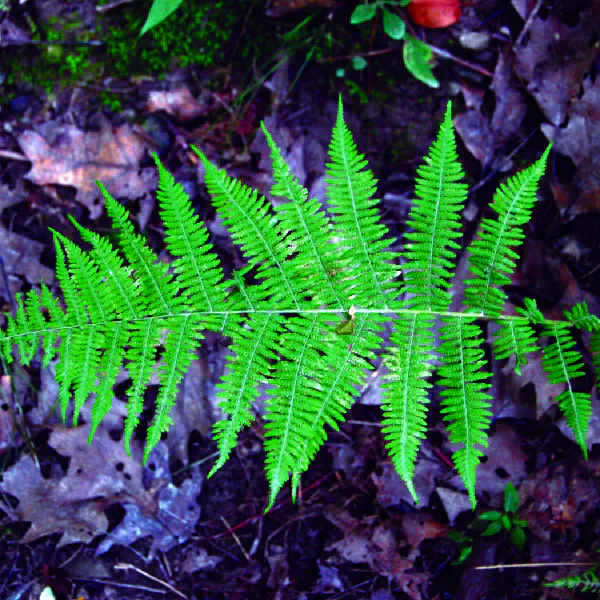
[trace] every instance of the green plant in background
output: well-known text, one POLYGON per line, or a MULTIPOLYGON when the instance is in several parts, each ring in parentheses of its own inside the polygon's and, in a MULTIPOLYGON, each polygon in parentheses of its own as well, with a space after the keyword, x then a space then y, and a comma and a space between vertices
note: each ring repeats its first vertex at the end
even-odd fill
POLYGON ((263 127, 273 160, 274 184, 271 193, 287 200, 273 208, 266 199, 210 163, 196 147, 205 169, 205 181, 218 215, 249 263, 226 278, 209 241, 210 234, 195 214, 186 193, 154 155, 159 172, 158 201, 172 263, 162 263, 130 222, 128 213, 98 182, 117 233, 117 245, 71 221, 91 250, 85 251, 55 230, 56 270, 66 309, 45 285, 18 298, 16 316, 6 315, 7 330, 0 332, 0 354, 10 362, 14 344, 25 366, 33 360, 41 343, 44 367, 59 353, 56 371, 63 420, 73 395, 75 424, 89 395, 94 394, 90 440, 112 405, 115 379, 125 364, 131 380, 124 438, 127 450, 144 404, 144 391, 156 369, 160 386, 154 418, 148 430, 144 461, 173 422, 170 415, 179 387, 206 329, 233 338, 219 394, 226 419, 215 424, 214 435, 220 454, 211 475, 226 462, 241 429, 253 421, 252 405, 263 383, 269 383, 265 430, 266 472, 270 487, 269 508, 290 477, 295 498, 300 479, 327 438, 327 425, 338 428, 379 355, 389 368, 382 387, 383 432, 394 466, 417 501, 413 480, 417 453, 426 431, 429 380, 436 360, 442 399, 440 408, 456 450, 452 459, 475 507, 476 469, 488 441, 490 375, 485 369, 484 340, 478 319, 498 324, 493 347, 496 358, 515 356, 517 372, 544 337, 543 366, 552 383, 568 383, 557 400, 586 457, 586 434, 591 412, 590 394, 573 391, 572 379, 581 374, 582 357, 575 349, 571 329, 586 329, 598 341, 600 319, 589 314, 585 303, 578 304, 560 320, 547 320, 530 298, 516 316, 504 314, 507 285, 519 255, 515 251, 524 239, 523 226, 529 221, 550 147, 535 164, 512 177, 496 191, 491 208, 498 218, 483 220, 480 235, 469 247, 471 278, 465 281, 464 311, 450 310, 453 274, 467 189, 456 153, 450 102, 436 140, 417 172, 416 197, 410 214, 403 253, 389 251, 388 229, 380 222, 375 195, 376 182, 345 125, 341 97, 326 166, 328 213, 295 179, 268 131, 263 127), (384 323, 391 322, 388 346, 383 346, 384 323))
POLYGON ((552 588, 571 589, 586 593, 594 593, 600 596, 600 580, 597 575, 597 567, 593 567, 582 574, 558 579, 552 582, 544 582, 542 586, 552 588))
POLYGON ((183 0, 153 0, 153 3, 151 7, 146 20, 139 34, 141 36, 154 27, 158 25, 163 21, 180 6, 183 0))
MULTIPOLYGON (((383 24, 384 32, 391 38, 395 40, 403 40, 403 60, 408 71, 416 78, 432 88, 439 88, 439 83, 432 72, 433 53, 430 47, 413 36, 406 33, 405 22, 387 7, 392 6, 407 6, 411 0, 378 0, 371 3, 358 4, 350 17, 350 24, 360 24, 373 20, 380 11, 383 16, 383 24)), ((368 63, 362 58, 361 68, 365 68, 368 63)))
POLYGON ((37 40, 79 42, 73 45, 54 45, 11 50, 6 82, 10 84, 29 83, 50 93, 56 88, 61 89, 74 83, 89 80, 96 81, 104 77, 128 79, 132 76, 157 74, 160 78, 177 66, 211 67, 222 63, 233 34, 244 15, 243 8, 250 5, 251 0, 236 2, 229 0, 199 3, 195 0, 182 0, 177 15, 156 25, 142 39, 139 35, 147 15, 139 4, 129 4, 99 16, 95 31, 86 30, 77 12, 54 18, 32 31, 32 39, 37 40))
MULTIPOLYGON (((511 482, 505 486, 504 499, 504 511, 487 511, 482 513, 470 524, 469 529, 474 534, 478 534, 482 536, 492 536, 504 531, 508 534, 510 541, 517 550, 522 551, 525 545, 525 529, 528 525, 527 521, 518 518, 518 513, 520 506, 520 500, 518 492, 511 482)), ((463 532, 454 531, 449 533, 449 537, 459 545, 460 550, 459 557, 453 564, 458 565, 463 564, 469 557, 473 549, 474 537, 463 532)))
POLYGON ((162 19, 153 23, 151 28, 145 26, 152 13, 148 15, 144 22, 144 15, 138 7, 126 6, 119 9, 118 17, 109 19, 104 36, 106 47, 108 69, 119 76, 159 74, 170 72, 174 66, 183 67, 191 65, 199 67, 211 67, 222 62, 226 46, 230 42, 243 16, 243 8, 248 2, 235 3, 230 0, 217 0, 213 3, 194 0, 184 0, 177 5, 178 10, 177 14, 164 14, 162 19), (141 37, 140 31, 149 34, 141 37))

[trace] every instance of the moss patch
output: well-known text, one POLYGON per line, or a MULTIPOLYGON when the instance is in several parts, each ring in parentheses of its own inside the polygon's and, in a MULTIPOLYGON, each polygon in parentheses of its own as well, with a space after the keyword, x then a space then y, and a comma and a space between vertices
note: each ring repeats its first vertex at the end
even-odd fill
MULTIPOLYGON (((98 17, 95 31, 85 30, 76 12, 49 19, 48 23, 35 28, 31 22, 33 39, 66 42, 102 42, 102 45, 69 45, 25 46, 5 54, 2 62, 7 84, 29 84, 36 89, 40 87, 50 94, 78 82, 97 81, 103 77, 122 79, 137 75, 161 76, 174 68, 188 66, 211 67, 223 64, 229 45, 237 41, 241 22, 251 4, 251 0, 187 0, 165 21, 140 38, 139 33, 152 3, 148 1, 122 6, 98 17)), ((103 98, 115 108, 114 98, 103 98)))

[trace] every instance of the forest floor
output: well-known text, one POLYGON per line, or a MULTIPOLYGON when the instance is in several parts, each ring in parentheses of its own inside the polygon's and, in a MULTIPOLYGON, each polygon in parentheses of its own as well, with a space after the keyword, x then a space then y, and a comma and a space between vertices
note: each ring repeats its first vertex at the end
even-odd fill
MULTIPOLYGON (((550 140, 554 145, 508 296, 512 307, 532 296, 550 319, 584 299, 593 315, 600 313, 600 0, 482 0, 464 5, 458 22, 443 29, 423 29, 409 20, 403 8, 389 8, 406 22, 407 31, 434 47, 436 89, 411 76, 403 63, 402 43, 384 34, 380 13, 371 23, 349 24, 356 1, 186 2, 165 23, 160 38, 120 39, 118 27, 140 26, 150 2, 95 2, 91 0, 32 0, 11 3, 0 15, 0 310, 11 313, 17 294, 43 282, 53 286, 55 253, 49 226, 78 242, 69 214, 95 232, 112 230, 94 180, 99 179, 127 208, 153 248, 164 257, 164 242, 155 195, 158 175, 150 153, 155 152, 189 194, 228 270, 244 264, 209 202, 194 144, 214 162, 270 198, 272 179, 269 151, 259 125, 263 120, 301 183, 317 198, 325 196, 324 166, 340 93, 347 122, 377 179, 382 218, 399 250, 413 196, 415 172, 433 139, 450 99, 460 154, 470 191, 462 222, 466 242, 474 238, 500 181, 538 159, 550 140), (189 11, 200 5, 204 13, 188 35, 189 11), (207 40, 186 43, 184 36, 206 31, 207 40), (161 63, 160 42, 175 59, 161 63), (99 18, 112 19, 110 28, 99 27, 99 18)), ((582 573, 600 561, 600 407, 585 339, 577 342, 587 364, 580 390, 592 393, 594 412, 588 432, 589 461, 585 461, 554 402, 563 387, 547 383, 537 352, 518 376, 506 363, 493 361, 493 418, 488 449, 477 473, 477 511, 473 511, 450 459, 452 449, 439 412, 439 394, 434 386, 427 435, 416 466, 417 506, 393 468, 381 434, 381 370, 377 367, 338 432, 332 432, 303 479, 300 500, 294 505, 287 487, 266 515, 268 489, 263 467, 264 423, 259 419, 241 434, 236 451, 214 478, 205 479, 216 457, 211 425, 220 418, 216 393, 228 351, 225 339, 206 338, 182 385, 170 431, 143 468, 138 457, 158 386, 151 384, 132 458, 124 453, 122 435, 127 375, 120 377, 113 409, 88 446, 90 408, 85 408, 77 428, 61 423, 54 367, 3 365, 0 386, 0 599, 37 599, 47 585, 58 599, 282 599, 332 600, 412 598, 466 600, 572 598, 581 592, 546 588, 543 583, 582 573), (519 518, 527 521, 524 548, 516 548, 506 531, 485 538, 473 525, 483 511, 502 510, 507 482, 516 487, 520 500, 519 518)), ((458 253, 457 278, 465 277, 465 252, 458 253)))

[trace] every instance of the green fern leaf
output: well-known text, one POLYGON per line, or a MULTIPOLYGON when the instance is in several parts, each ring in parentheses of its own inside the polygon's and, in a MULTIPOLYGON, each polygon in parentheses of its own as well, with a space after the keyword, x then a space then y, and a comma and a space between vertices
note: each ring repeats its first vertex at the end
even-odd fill
POLYGON ((572 383, 573 379, 584 374, 581 354, 571 349, 577 344, 570 334, 566 323, 554 323, 545 325, 545 332, 553 341, 544 348, 542 365, 547 374, 549 384, 566 383, 568 388, 559 395, 556 399, 587 461, 587 430, 592 411, 591 399, 590 394, 574 391, 572 383))
POLYGON ((440 351, 444 363, 438 370, 440 377, 439 384, 448 388, 440 392, 443 398, 441 411, 446 421, 450 421, 448 427, 451 442, 462 444, 462 448, 453 454, 453 461, 467 489, 473 508, 476 504, 475 491, 476 468, 483 453, 476 445, 487 447, 487 430, 489 426, 491 414, 489 400, 491 396, 481 390, 489 388, 488 380, 492 374, 480 370, 485 364, 484 353, 481 347, 481 330, 474 322, 474 317, 450 318, 443 317, 442 322, 446 324, 441 328, 440 335, 441 342, 440 351))
POLYGON ((504 315, 504 286, 513 267, 548 151, 534 166, 513 178, 498 192, 493 207, 498 219, 485 221, 481 236, 471 247, 473 278, 466 287, 467 314, 448 310, 460 225, 459 212, 465 200, 449 105, 439 134, 418 173, 415 205, 411 210, 403 253, 390 252, 387 228, 380 221, 373 195, 376 183, 345 124, 340 100, 326 171, 329 216, 296 180, 267 130, 262 127, 273 157, 274 195, 285 199, 275 206, 210 163, 196 148, 205 168, 205 181, 220 217, 248 261, 226 280, 203 223, 196 217, 184 189, 153 155, 159 172, 158 202, 171 264, 162 263, 130 222, 128 212, 99 184, 116 232, 116 244, 70 220, 90 249, 85 251, 55 230, 56 268, 66 311, 46 286, 17 298, 17 307, 0 333, 0 355, 10 363, 14 345, 23 364, 32 364, 41 342, 45 367, 57 353, 56 378, 60 384, 59 403, 63 420, 72 398, 76 422, 86 399, 94 395, 90 439, 110 409, 117 375, 124 365, 130 378, 124 440, 127 453, 144 405, 144 393, 156 370, 160 387, 144 451, 145 462, 171 423, 179 386, 207 329, 232 338, 231 353, 217 394, 226 419, 214 425, 214 436, 220 455, 210 475, 226 462, 241 430, 251 423, 259 385, 269 384, 265 420, 266 471, 270 488, 268 508, 290 476, 294 500, 302 476, 327 438, 329 428, 338 429, 367 375, 382 358, 390 368, 383 385, 383 431, 392 461, 416 501, 413 478, 418 450, 426 431, 429 380, 437 354, 442 392, 442 411, 453 441, 461 446, 452 458, 474 504, 476 467, 486 446, 490 412, 481 331, 474 319, 498 322, 493 351, 500 359, 515 354, 517 371, 535 347, 535 330, 551 340, 544 350, 544 365, 552 381, 568 384, 558 402, 584 451, 591 406, 589 396, 575 390, 574 379, 583 372, 570 327, 590 332, 592 352, 598 368, 600 321, 582 302, 565 314, 565 321, 547 321, 533 299, 526 299, 517 316, 504 315), (388 348, 382 352, 385 321, 393 322, 388 348), (435 319, 442 324, 437 336, 442 345, 436 353, 435 319), (400 280, 398 262, 403 264, 404 290, 400 280))
POLYGON ((166 230, 165 241, 171 254, 175 259, 170 266, 176 275, 179 286, 185 289, 187 295, 186 302, 200 309, 205 309, 209 312, 213 312, 221 307, 225 299, 224 275, 212 246, 208 241, 208 232, 202 225, 194 214, 183 186, 175 181, 173 177, 162 165, 157 155, 153 153, 159 174, 159 187, 157 193, 157 198, 161 210, 160 214, 166 230))
POLYGON ((236 443, 239 432, 242 428, 251 424, 254 419, 251 409, 252 403, 258 394, 258 385, 267 379, 271 369, 269 361, 277 360, 276 350, 279 346, 279 338, 283 330, 283 316, 275 314, 258 314, 249 319, 248 326, 240 328, 235 342, 231 348, 233 355, 228 357, 228 371, 222 379, 218 396, 221 400, 219 406, 228 417, 214 424, 214 438, 219 450, 219 457, 208 476, 210 477, 224 465, 236 443))
POLYGON ((465 304, 477 312, 488 315, 499 315, 505 307, 506 295, 501 286, 512 283, 508 276, 514 269, 519 255, 512 249, 521 245, 524 238, 522 227, 530 220, 539 181, 544 172, 548 155, 552 146, 550 143, 541 158, 533 165, 512 177, 498 188, 490 208, 497 213, 496 219, 482 219, 480 236, 470 247, 469 269, 476 277, 465 281, 465 304))
POLYGON ((414 231, 405 234, 405 238, 413 243, 407 244, 404 254, 406 264, 403 270, 406 292, 415 298, 411 300, 413 308, 433 310, 446 310, 450 303, 449 288, 457 252, 461 246, 454 240, 460 237, 460 212, 464 205, 467 193, 466 185, 459 181, 464 175, 458 162, 454 132, 451 117, 451 106, 449 102, 437 139, 433 144, 424 164, 418 168, 415 192, 416 196, 407 223, 414 231))
POLYGON ((351 260, 342 256, 342 252, 331 245, 332 226, 327 216, 320 209, 320 203, 315 199, 308 200, 308 191, 300 185, 283 158, 271 135, 263 124, 262 129, 270 149, 273 162, 273 174, 275 182, 271 190, 272 196, 285 198, 290 201, 277 205, 275 210, 283 229, 287 232, 286 243, 295 249, 295 255, 288 259, 293 265, 294 271, 311 285, 305 291, 303 301, 308 301, 312 297, 316 305, 336 306, 341 308, 349 303, 349 292, 340 282, 340 274, 346 274, 351 268, 351 260))
POLYGON ((398 273, 397 267, 389 262, 397 258, 398 254, 387 250, 389 243, 385 238, 388 229, 380 222, 376 207, 377 201, 373 198, 376 182, 370 170, 366 169, 367 163, 363 155, 358 153, 350 131, 344 122, 342 100, 339 96, 336 124, 333 130, 329 151, 330 162, 326 163, 326 192, 328 197, 334 232, 344 253, 344 257, 351 257, 354 262, 351 275, 346 274, 345 285, 346 293, 351 294, 353 304, 359 304, 366 307, 376 302, 382 302, 386 308, 389 302, 398 296, 400 285, 395 279, 398 273))
POLYGON ((515 366, 515 372, 521 376, 521 367, 527 363, 526 354, 533 352, 537 349, 535 338, 535 332, 529 324, 514 320, 508 320, 503 322, 500 328, 495 334, 493 347, 496 359, 503 359, 514 355, 516 359, 515 366))
POLYGON ((354 331, 343 339, 347 343, 340 344, 336 336, 321 336, 321 362, 311 367, 312 377, 309 385, 315 390, 306 406, 306 427, 298 448, 294 448, 295 465, 292 477, 292 498, 295 499, 301 474, 308 469, 317 452, 327 439, 326 424, 336 431, 352 404, 358 388, 364 380, 365 371, 373 370, 372 364, 376 359, 376 352, 380 349, 382 342, 379 334, 383 330, 384 316, 372 314, 361 314, 354 319, 354 331))
POLYGON ((413 482, 416 460, 421 441, 425 436, 427 407, 428 400, 427 391, 432 385, 426 380, 431 374, 430 362, 433 356, 433 334, 431 329, 435 320, 430 315, 414 313, 409 317, 399 318, 394 321, 395 328, 389 340, 394 344, 384 359, 391 372, 384 377, 382 404, 384 418, 382 424, 388 450, 395 468, 406 484, 414 500, 418 503, 418 498, 413 482))
POLYGON ((600 594, 600 581, 596 574, 595 569, 591 569, 580 575, 576 575, 558 579, 552 582, 545 582, 543 585, 547 587, 567 589, 576 589, 583 592, 600 594))

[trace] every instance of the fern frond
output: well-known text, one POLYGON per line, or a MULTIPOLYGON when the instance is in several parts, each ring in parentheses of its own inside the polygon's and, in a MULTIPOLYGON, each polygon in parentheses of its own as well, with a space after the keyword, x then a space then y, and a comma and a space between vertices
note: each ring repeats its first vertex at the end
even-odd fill
POLYGON ((431 330, 434 323, 433 317, 425 314, 414 313, 407 317, 400 317, 394 320, 395 327, 390 339, 393 345, 384 359, 390 371, 384 378, 382 401, 382 407, 384 418, 382 422, 387 448, 395 468, 406 484, 414 500, 419 503, 413 481, 417 455, 421 440, 425 437, 428 396, 427 391, 432 385, 426 380, 431 374, 430 363, 433 357, 433 334, 431 330))
POLYGON ((339 238, 338 244, 344 249, 344 256, 351 257, 354 263, 352 273, 346 275, 345 286, 353 304, 367 307, 381 301, 385 307, 396 298, 400 290, 400 283, 395 280, 399 269, 389 262, 399 257, 397 253, 387 250, 389 243, 386 239, 387 227, 381 223, 377 208, 377 200, 373 198, 376 183, 363 155, 358 153, 350 131, 344 122, 342 100, 339 96, 337 117, 329 149, 329 161, 326 165, 325 179, 330 213, 331 212, 335 238, 339 238))
POLYGON ((140 283, 142 293, 148 300, 148 314, 172 314, 178 310, 184 305, 185 297, 178 296, 178 287, 168 272, 168 265, 161 263, 155 253, 150 249, 141 235, 135 233, 133 226, 129 221, 127 211, 112 197, 101 183, 96 181, 104 197, 107 213, 112 219, 114 228, 118 231, 119 246, 135 271, 140 283))
POLYGON ((195 356, 195 351, 202 337, 201 330, 208 328, 207 323, 202 321, 198 315, 186 315, 184 316, 171 317, 165 321, 164 325, 169 331, 165 343, 165 352, 162 358, 162 365, 158 372, 161 387, 156 402, 156 409, 153 421, 148 430, 146 445, 144 451, 144 462, 148 459, 149 453, 160 441, 162 433, 166 432, 173 422, 170 413, 176 399, 178 386, 195 356))
POLYGON ((113 300, 115 308, 124 318, 138 318, 147 313, 147 303, 143 295, 139 293, 139 280, 133 276, 133 269, 124 265, 123 260, 117 251, 108 240, 95 233, 83 228, 72 216, 68 216, 71 222, 79 232, 83 240, 89 243, 92 247, 89 253, 103 275, 105 283, 108 289, 107 296, 113 300))
POLYGON ((597 369, 600 365, 600 320, 582 303, 565 314, 566 321, 546 320, 534 301, 526 298, 516 317, 500 314, 506 297, 500 289, 512 269, 547 153, 529 170, 511 179, 495 196, 496 221, 487 220, 471 252, 475 277, 467 286, 468 313, 450 312, 450 286, 460 227, 459 213, 466 196, 448 107, 440 132, 418 173, 415 205, 411 211, 403 254, 388 251, 387 228, 380 222, 373 196, 376 183, 346 126, 340 101, 326 172, 330 217, 292 174, 267 130, 263 128, 274 163, 273 195, 286 199, 273 209, 266 200, 213 165, 195 148, 205 166, 205 182, 221 218, 249 262, 226 280, 203 223, 196 216, 185 191, 154 155, 159 174, 158 201, 171 263, 162 263, 130 222, 128 213, 98 182, 116 232, 116 244, 70 220, 91 248, 85 251, 54 230, 57 275, 66 310, 46 286, 17 298, 17 309, 0 332, 0 355, 10 362, 14 345, 24 365, 31 363, 42 343, 44 367, 58 351, 56 370, 62 419, 73 399, 75 422, 88 396, 94 396, 90 439, 111 407, 116 376, 124 366, 130 379, 124 439, 127 452, 144 405, 144 393, 156 370, 160 386, 155 413, 147 433, 144 461, 172 423, 171 413, 181 382, 207 329, 232 338, 231 353, 217 394, 226 419, 215 425, 214 432, 220 455, 210 475, 226 462, 241 430, 253 420, 252 405, 261 384, 268 384, 265 444, 270 507, 290 476, 295 499, 301 476, 326 440, 328 428, 338 429, 366 377, 381 356, 385 320, 393 320, 390 346, 382 356, 390 370, 383 384, 383 430, 391 459, 416 501, 413 479, 418 449, 426 431, 427 394, 436 346, 433 331, 436 318, 441 320, 439 357, 442 410, 452 441, 461 446, 452 458, 474 504, 476 468, 486 444, 490 413, 481 331, 474 319, 489 319, 501 325, 493 344, 497 357, 516 355, 517 371, 534 348, 534 327, 551 339, 544 351, 544 366, 551 382, 567 382, 567 390, 557 399, 584 452, 587 423, 592 410, 588 395, 574 391, 573 379, 583 372, 569 327, 588 330, 597 369), (403 262, 406 298, 400 300, 399 259, 403 262))
POLYGON ((503 359, 514 355, 516 359, 515 364, 515 372, 521 376, 521 367, 527 363, 526 354, 533 352, 537 349, 535 333, 531 326, 526 322, 514 320, 507 320, 502 323, 499 329, 495 334, 493 344, 494 352, 496 359, 503 359))
POLYGON ((568 324, 555 322, 544 326, 544 334, 550 337, 553 341, 544 348, 542 364, 548 378, 549 384, 566 383, 567 389, 559 395, 556 399, 587 461, 587 444, 586 439, 588 426, 592 411, 591 399, 590 394, 574 391, 572 384, 573 379, 584 374, 581 355, 572 349, 576 344, 568 329, 568 324))
POLYGON ((593 593, 600 594, 600 581, 597 576, 595 569, 591 569, 582 574, 561 578, 552 582, 545 582, 542 584, 546 587, 568 589, 576 589, 582 592, 593 593))
POLYGON ((415 191, 416 198, 412 205, 407 225, 415 231, 405 233, 405 238, 410 241, 403 255, 407 264, 403 267, 405 291, 412 296, 411 301, 414 308, 433 310, 446 310, 450 303, 449 288, 457 252, 461 246, 454 240, 460 237, 460 214, 467 196, 467 185, 458 181, 464 176, 457 156, 455 139, 451 116, 451 106, 449 102, 438 136, 425 160, 425 164, 418 167, 415 191))
POLYGON ((596 331, 592 333, 590 340, 590 351, 591 349, 593 363, 597 377, 600 378, 600 331, 596 331))
POLYGON ((336 335, 326 343, 321 342, 322 361, 319 370, 313 371, 310 386, 316 390, 316 394, 308 407, 307 426, 299 448, 294 452, 296 461, 292 478, 292 498, 295 499, 302 472, 306 471, 317 452, 326 440, 327 436, 326 424, 336 431, 353 403, 358 387, 363 382, 365 372, 372 369, 372 362, 377 358, 375 353, 381 346, 382 341, 379 335, 383 328, 384 316, 375 314, 362 315, 356 318, 353 334, 346 336, 343 345, 336 335))
POLYGON ((165 241, 174 260, 170 265, 177 276, 179 287, 185 290, 187 297, 185 301, 200 310, 204 309, 210 313, 221 308, 225 299, 224 275, 212 245, 208 241, 209 233, 202 225, 192 209, 186 192, 181 184, 175 182, 174 177, 162 165, 157 155, 152 153, 159 172, 159 185, 157 196, 161 211, 160 215, 166 230, 165 241))
POLYGON ((584 301, 573 306, 573 307, 569 312, 568 310, 564 312, 564 316, 570 321, 573 326, 590 332, 600 331, 600 319, 598 316, 590 314, 586 302, 584 301))
MULTIPOLYGON (((38 341, 38 333, 41 329, 40 324, 33 319, 25 309, 21 295, 16 299, 17 305, 16 317, 8 316, 7 333, 7 337, 13 337, 17 339, 17 346, 21 363, 28 366, 37 351, 38 341)), ((36 293, 30 293, 30 303, 40 304, 35 298, 36 293)), ((8 362, 11 362, 10 347, 8 345, 8 362)))
POLYGON ((440 331, 440 355, 445 363, 437 369, 440 376, 439 384, 447 388, 440 393, 443 398, 441 411, 448 426, 451 442, 462 444, 463 447, 453 454, 453 461, 467 489, 473 508, 476 504, 475 493, 475 472, 483 453, 476 445, 488 447, 487 432, 492 414, 490 410, 490 395, 481 390, 491 387, 487 380, 491 377, 491 373, 479 370, 485 366, 484 353, 481 347, 481 330, 474 322, 474 317, 465 316, 457 318, 442 318, 444 325, 440 331))
POLYGON ((538 184, 545 170, 546 163, 552 144, 549 144, 541 158, 531 166, 508 179, 507 184, 501 184, 494 196, 493 202, 489 207, 498 214, 495 219, 483 218, 479 237, 470 245, 469 269, 476 277, 465 281, 465 302, 473 311, 488 315, 501 315, 507 296, 501 286, 512 283, 508 275, 513 272, 519 255, 513 250, 522 244, 524 237, 522 226, 529 222, 535 201, 538 184))
POLYGON ((597 377, 600 377, 600 319, 597 315, 590 315, 586 301, 574 305, 571 311, 565 311, 564 316, 570 321, 573 326, 591 333, 590 340, 590 350, 592 354, 592 361, 597 377))
POLYGON ((292 250, 285 245, 280 226, 270 211, 267 201, 254 190, 231 178, 223 171, 212 165, 200 150, 191 146, 201 159, 205 168, 205 183, 219 214, 229 231, 234 242, 240 246, 250 265, 257 267, 257 276, 262 279, 261 290, 263 299, 268 299, 279 304, 281 308, 300 308, 304 294, 299 285, 296 270, 291 269, 287 260, 292 250))
POLYGON ((233 353, 227 360, 227 373, 223 376, 217 396, 221 399, 219 406, 228 418, 216 422, 213 428, 214 439, 219 449, 219 457, 208 475, 210 477, 225 464, 231 451, 235 447, 240 429, 253 423, 254 417, 251 408, 253 400, 258 396, 258 384, 267 380, 271 369, 270 361, 278 360, 276 352, 279 347, 279 339, 283 330, 283 316, 275 314, 257 314, 250 318, 246 326, 239 328, 235 343, 230 348, 233 353))
POLYGON ((285 198, 289 201, 276 206, 275 210, 283 230, 287 232, 286 243, 294 249, 294 255, 288 259, 293 264, 293 269, 299 274, 303 271, 303 278, 310 284, 315 303, 342 308, 349 305, 349 295, 339 282, 351 269, 351 260, 342 256, 342 251, 331 244, 332 226, 329 219, 321 209, 320 203, 315 199, 308 200, 308 192, 293 175, 266 127, 262 123, 262 129, 270 149, 273 163, 273 176, 275 182, 271 190, 272 196, 285 198))

